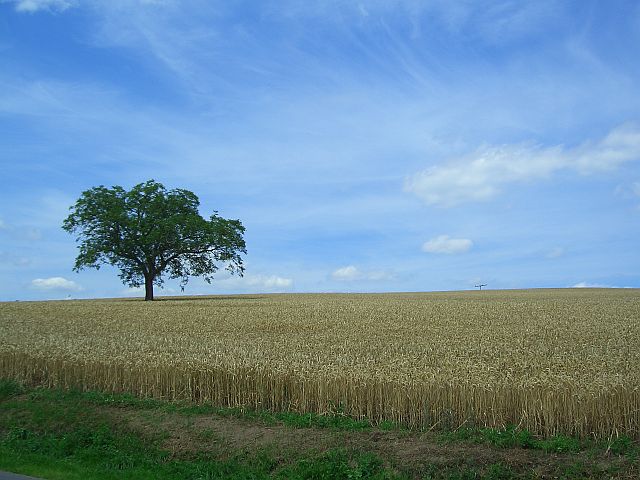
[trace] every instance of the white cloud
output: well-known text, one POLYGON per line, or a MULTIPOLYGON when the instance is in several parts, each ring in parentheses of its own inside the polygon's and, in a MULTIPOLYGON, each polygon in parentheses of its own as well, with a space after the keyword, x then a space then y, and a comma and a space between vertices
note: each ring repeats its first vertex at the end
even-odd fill
POLYGON ((609 285, 593 283, 584 282, 580 282, 570 287, 571 288, 626 288, 634 288, 632 287, 622 287, 609 285))
POLYGON ((566 148, 560 145, 545 148, 535 145, 522 145, 483 146, 473 153, 427 169, 417 173, 406 179, 405 190, 415 194, 421 198, 429 205, 449 207, 468 202, 488 200, 498 194, 503 186, 512 183, 530 181, 547 177, 561 170, 571 170, 583 174, 587 174, 616 168, 623 163, 640 159, 640 127, 635 125, 626 125, 613 130, 604 138, 597 142, 586 142, 576 148, 566 148))
POLYGON ((343 267, 339 268, 332 273, 332 277, 337 280, 355 280, 361 277, 362 273, 353 265, 343 267))
POLYGON ((584 281, 571 286, 571 288, 618 288, 613 286, 601 284, 584 282, 584 281))
MULTIPOLYGON (((260 291, 277 293, 290 290, 294 284, 294 280, 290 278, 282 277, 278 275, 254 274, 246 274, 243 276, 229 275, 216 279, 213 283, 214 287, 223 291, 236 292, 250 292, 254 293, 260 291)), ((211 294, 208 286, 201 284, 198 294, 211 294)))
POLYGON ((39 278, 35 279, 31 282, 31 286, 36 289, 50 291, 50 290, 71 291, 80 291, 82 288, 76 283, 70 280, 68 280, 62 277, 51 277, 45 279, 39 278))
MULTIPOLYGON (((640 195, 640 182, 636 181, 634 182, 617 185, 614 191, 615 195, 627 200, 636 201, 640 195)), ((640 208, 640 205, 637 206, 640 208)))
POLYGON ((4 264, 19 267, 27 266, 31 264, 31 259, 25 257, 15 256, 5 252, 0 252, 0 264, 4 264))
POLYGON ((255 276, 249 276, 245 277, 245 281, 247 285, 252 286, 256 286, 263 287, 269 289, 285 289, 291 287, 293 283, 292 279, 280 277, 275 275, 266 276, 262 275, 257 275, 255 276))
POLYGON ((47 11, 63 11, 69 8, 75 4, 75 2, 68 0, 14 0, 15 6, 15 10, 19 12, 33 13, 44 10, 47 11))
POLYGON ((561 247, 554 247, 554 248, 547 252, 546 257, 551 259, 560 257, 565 254, 565 249, 561 247))
POLYGON ((600 284, 593 284, 585 282, 580 282, 576 284, 571 286, 571 288, 608 288, 608 286, 600 284))
POLYGON ((473 242, 469 239, 459 238, 451 238, 447 235, 441 235, 431 239, 423 244, 422 249, 424 252, 443 254, 454 254, 467 252, 473 246, 473 242))
POLYGON ((353 265, 348 265, 335 270, 331 275, 334 280, 343 281, 366 280, 370 280, 375 281, 392 279, 393 275, 388 272, 378 270, 368 271, 362 271, 353 265))

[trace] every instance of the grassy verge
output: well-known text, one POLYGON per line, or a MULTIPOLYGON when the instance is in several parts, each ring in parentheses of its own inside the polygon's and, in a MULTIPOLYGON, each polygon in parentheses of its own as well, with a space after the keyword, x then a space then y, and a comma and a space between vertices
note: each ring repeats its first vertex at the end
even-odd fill
POLYGON ((596 442, 566 437, 542 439, 518 429, 460 429, 454 432, 412 432, 390 423, 376 426, 338 414, 326 415, 278 413, 176 403, 140 398, 131 395, 25 388, 12 381, 0 381, 0 469, 51 479, 307 479, 394 479, 411 478, 465 480, 486 479, 490 480, 536 478, 640 478, 639 445, 627 438, 612 439, 608 442, 596 442))
POLYGON ((541 450, 547 453, 570 453, 589 452, 594 455, 605 454, 626 456, 632 459, 637 459, 640 455, 640 445, 627 436, 618 436, 607 441, 595 441, 591 439, 582 439, 561 435, 545 438, 536 437, 526 430, 520 430, 513 426, 509 426, 503 429, 477 428, 459 429, 459 430, 440 433, 440 439, 445 442, 467 441, 475 443, 486 443, 501 448, 517 448, 541 450))

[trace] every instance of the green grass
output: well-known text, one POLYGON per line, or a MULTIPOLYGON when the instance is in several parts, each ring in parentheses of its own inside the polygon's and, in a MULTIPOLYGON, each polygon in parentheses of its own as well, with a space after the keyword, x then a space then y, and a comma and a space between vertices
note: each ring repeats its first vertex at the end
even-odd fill
POLYGON ((279 459, 271 456, 269 452, 259 451, 247 456, 241 454, 229 459, 209 459, 204 456, 186 459, 169 458, 168 452, 162 450, 152 441, 130 433, 116 430, 105 424, 96 423, 95 425, 78 425, 63 432, 50 432, 24 428, 15 428, 5 433, 0 443, 0 468, 35 475, 65 479, 70 478, 69 471, 76 472, 77 478, 118 479, 166 479, 301 478, 341 478, 390 479, 399 477, 383 468, 381 459, 373 455, 337 449, 315 456, 298 460, 288 465, 281 466, 279 459))
MULTIPOLYGON (((376 426, 365 420, 352 419, 339 413, 327 415, 270 412, 208 406, 139 398, 128 394, 110 394, 57 389, 25 388, 12 381, 0 380, 0 469, 51 479, 186 479, 387 479, 420 478, 428 480, 499 480, 536 478, 531 471, 518 470, 505 463, 478 464, 465 460, 453 465, 428 464, 408 470, 380 456, 356 446, 341 445, 322 450, 307 449, 303 452, 283 452, 265 448, 236 447, 217 451, 196 449, 187 453, 169 452, 163 444, 167 437, 158 420, 166 417, 181 418, 186 424, 200 416, 212 415, 226 417, 260 428, 279 425, 295 429, 326 429, 338 436, 378 435, 387 431, 395 435, 419 435, 389 421, 376 426), (151 429, 133 429, 124 416, 116 416, 120 408, 126 413, 150 419, 151 429)), ((619 437, 604 443, 567 437, 537 438, 525 430, 509 427, 504 429, 469 428, 428 434, 446 444, 456 445, 464 451, 464 445, 484 445, 484 449, 534 449, 546 454, 575 456, 575 462, 559 465, 553 472, 556 478, 572 479, 593 478, 636 478, 632 472, 640 472, 638 462, 639 444, 626 437, 619 437), (589 458, 612 458, 622 459, 600 467, 600 462, 588 463, 589 458)), ((215 431, 204 428, 196 432, 195 440, 215 445, 219 438, 215 431)), ((550 455, 545 461, 552 462, 554 457, 550 455)))
POLYGON ((368 424, 339 416, 278 414, 201 406, 192 406, 147 399, 139 399, 130 395, 110 395, 97 392, 82 392, 57 389, 40 389, 26 390, 14 382, 0 380, 0 469, 8 470, 53 479, 199 479, 326 478, 381 479, 401 478, 385 468, 381 459, 365 452, 337 449, 296 459, 286 464, 271 452, 263 450, 248 453, 241 451, 229 458, 212 458, 206 455, 197 455, 193 458, 172 458, 169 453, 160 448, 162 433, 145 437, 120 425, 115 425, 108 417, 89 407, 106 406, 162 411, 187 416, 211 413, 284 424, 296 428, 320 427, 325 428, 354 429, 371 428, 368 424), (14 398, 26 393, 28 398, 14 398))
MULTIPOLYGON (((127 393, 117 394, 105 393, 94 391, 83 392, 75 390, 49 389, 40 388, 31 391, 29 398, 50 401, 71 401, 88 405, 101 406, 108 406, 146 410, 150 409, 187 416, 204 415, 210 414, 262 422, 269 425, 280 424, 296 428, 326 428, 344 431, 351 431, 370 430, 374 426, 367 420, 358 420, 345 415, 339 412, 325 415, 310 413, 256 411, 252 409, 232 408, 228 407, 222 408, 209 405, 195 405, 191 403, 172 402, 148 398, 140 398, 127 393)), ((10 392, 12 388, 21 388, 17 386, 7 387, 10 392)), ((2 391, 0 386, 0 395, 2 391)))
POLYGON ((352 452, 342 449, 335 449, 318 456, 298 460, 289 465, 281 466, 278 460, 265 453, 258 452, 251 458, 235 458, 224 460, 200 458, 184 460, 166 460, 156 451, 145 449, 133 452, 116 444, 96 445, 90 443, 62 452, 52 452, 47 444, 41 452, 40 447, 32 440, 25 445, 0 446, 0 468, 25 474, 41 476, 48 479, 159 479, 267 479, 271 478, 292 479, 324 478, 383 479, 404 478, 383 468, 381 460, 374 455, 360 452, 352 452), (27 451, 34 448, 37 452, 27 451))
POLYGON ((445 468, 437 465, 431 465, 426 467, 419 477, 425 480, 500 480, 523 479, 532 479, 533 477, 527 474, 523 475, 512 470, 509 466, 498 462, 489 465, 485 468, 481 470, 480 469, 461 466, 445 468))
POLYGON ((464 428, 453 431, 440 432, 439 436, 442 442, 450 442, 469 441, 475 443, 487 443, 500 448, 518 448, 542 450, 547 453, 577 453, 583 451, 596 452, 602 454, 608 453, 636 458, 640 455, 640 446, 630 438, 626 436, 621 436, 609 441, 601 441, 597 442, 590 439, 582 439, 560 435, 544 438, 536 437, 526 430, 520 430, 513 426, 508 426, 503 429, 477 428, 464 428))
POLYGON ((10 380, 0 379, 0 401, 3 401, 7 399, 20 394, 24 392, 24 388, 18 383, 10 380))

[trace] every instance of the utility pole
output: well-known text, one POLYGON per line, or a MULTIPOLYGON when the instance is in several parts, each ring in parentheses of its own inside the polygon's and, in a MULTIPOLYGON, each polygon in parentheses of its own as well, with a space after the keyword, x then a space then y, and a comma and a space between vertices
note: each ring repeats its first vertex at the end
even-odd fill
POLYGON ((482 290, 482 287, 487 286, 487 284, 479 284, 474 286, 477 288, 479 288, 479 290, 482 290))

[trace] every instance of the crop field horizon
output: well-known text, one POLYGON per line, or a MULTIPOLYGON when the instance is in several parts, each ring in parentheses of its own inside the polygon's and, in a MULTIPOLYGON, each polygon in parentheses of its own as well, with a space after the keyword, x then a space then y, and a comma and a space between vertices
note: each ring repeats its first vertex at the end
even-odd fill
POLYGON ((601 437, 625 435, 640 439, 640 289, 535 289, 450 292, 367 294, 284 294, 162 298, 154 303, 135 299, 114 299, 0 303, 0 376, 32 384, 99 390, 247 408, 321 413, 340 412, 355 417, 366 417, 374 422, 391 421, 417 428, 499 427, 513 425, 541 435, 564 434, 601 437))

